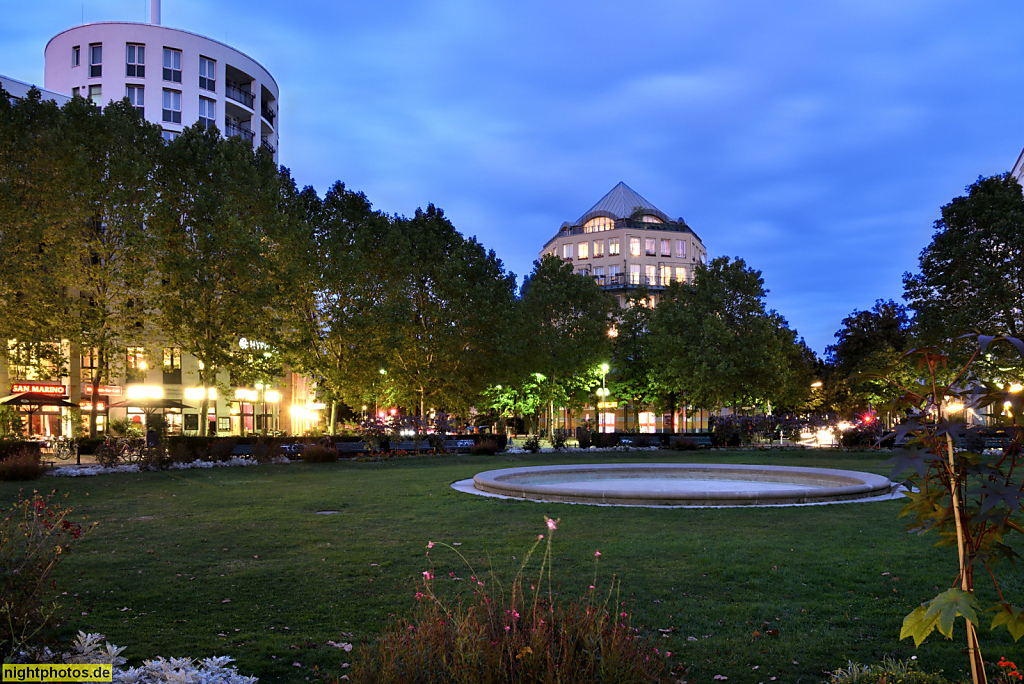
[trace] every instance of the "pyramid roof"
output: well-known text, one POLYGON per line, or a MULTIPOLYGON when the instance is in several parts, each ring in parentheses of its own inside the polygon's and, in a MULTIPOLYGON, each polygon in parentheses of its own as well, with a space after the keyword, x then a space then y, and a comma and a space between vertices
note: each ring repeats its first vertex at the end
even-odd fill
POLYGON ((644 213, 656 216, 667 222, 672 221, 667 215, 633 190, 623 182, 619 182, 578 220, 577 225, 581 225, 592 218, 599 216, 610 216, 617 219, 630 218, 638 208, 644 213))

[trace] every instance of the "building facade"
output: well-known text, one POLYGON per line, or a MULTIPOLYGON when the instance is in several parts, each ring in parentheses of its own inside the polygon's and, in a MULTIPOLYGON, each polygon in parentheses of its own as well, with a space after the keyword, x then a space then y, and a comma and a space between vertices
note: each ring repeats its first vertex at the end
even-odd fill
MULTIPOLYGON (((592 277, 607 292, 617 298, 621 307, 628 306, 633 294, 642 287, 646 292, 649 307, 656 306, 664 289, 673 282, 692 281, 695 265, 706 263, 707 252, 699 236, 680 218, 674 220, 621 181, 576 221, 563 223, 557 233, 542 247, 541 256, 552 255, 572 263, 577 273, 592 277)), ((676 415, 656 413, 651 407, 639 411, 639 425, 628 425, 631 429, 649 433, 672 430, 673 424, 680 430, 706 430, 706 415, 688 415, 684 407, 676 415)), ((604 397, 604 401, 584 408, 583 418, 602 432, 615 432, 626 428, 627 410, 613 397, 604 397)), ((567 426, 570 422, 567 412, 563 417, 567 426)))
POLYGON ((159 2, 154 2, 152 23, 106 22, 90 23, 68 29, 53 37, 45 48, 45 87, 52 91, 89 98, 99 106, 127 97, 146 119, 161 126, 166 139, 176 137, 186 127, 198 122, 206 126, 215 126, 226 137, 238 136, 252 143, 254 148, 265 147, 272 151, 277 162, 279 120, 278 113, 279 90, 276 82, 267 70, 250 57, 220 42, 186 31, 159 25, 159 2))
POLYGON ((706 262, 706 250, 700 238, 681 218, 674 220, 626 185, 620 182, 574 223, 563 223, 556 235, 544 245, 540 255, 550 254, 571 262, 578 273, 592 276, 601 287, 618 298, 621 307, 626 305, 628 291, 643 287, 648 291, 652 305, 656 305, 660 294, 671 282, 692 280, 694 265, 706 262))
MULTIPOLYGON (((160 1, 152 0, 151 23, 101 22, 72 27, 51 38, 45 49, 45 89, 42 97, 62 105, 78 94, 100 105, 127 97, 147 121, 160 125, 168 141, 196 122, 215 127, 226 137, 238 136, 252 143, 254 149, 268 148, 278 160, 278 86, 269 72, 253 59, 228 45, 193 33, 160 25, 160 1)), ((99 369, 95 353, 64 341, 28 347, 7 339, 7 363, 0 363, 0 387, 13 393, 34 392, 62 397, 79 406, 84 419, 96 402, 98 428, 104 432, 111 420, 125 418, 144 426, 154 404, 166 404, 159 410, 172 432, 197 432, 203 420, 219 434, 249 434, 255 432, 303 433, 320 426, 323 405, 315 401, 315 383, 293 372, 254 386, 237 386, 226 374, 217 378, 217 385, 228 390, 198 386, 199 362, 176 347, 128 346, 123 351, 125 357, 103 363, 107 370, 99 369), (104 373, 97 397, 92 397, 92 380, 97 372, 104 373), (203 418, 199 411, 204 396, 209 396, 209 414, 203 418)), ((44 407, 29 418, 28 432, 48 438, 71 431, 72 412, 61 407, 44 407)), ((33 86, 2 75, 0 84, 12 98, 23 98, 33 86)), ((262 344, 242 339, 238 341, 241 350, 262 344)))

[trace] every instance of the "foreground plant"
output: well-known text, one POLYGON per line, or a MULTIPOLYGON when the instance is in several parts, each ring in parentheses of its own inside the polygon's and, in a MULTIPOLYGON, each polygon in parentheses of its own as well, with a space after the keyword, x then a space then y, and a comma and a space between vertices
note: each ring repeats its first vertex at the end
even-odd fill
MULTIPOLYGON (((561 601, 551 586, 551 542, 559 521, 546 518, 547 534, 538 535, 510 586, 504 588, 492 571, 487 581, 479 577, 465 557, 451 545, 430 542, 427 550, 439 545, 456 553, 466 565, 473 597, 467 599, 438 596, 433 569, 424 572, 416 594, 417 605, 411 617, 400 621, 375 642, 361 648, 349 677, 356 682, 478 683, 561 682, 675 682, 670 672, 670 653, 661 653, 631 626, 628 613, 616 599, 617 583, 613 580, 607 594, 599 596, 596 589, 599 552, 595 552, 595 581, 579 600, 561 601), (535 579, 528 577, 530 558, 543 542, 545 547, 535 579)), ((462 580, 450 572, 451 580, 462 580)))
POLYGON ((4 511, 0 526, 0 658, 4 658, 38 638, 56 611, 56 605, 50 599, 57 585, 51 577, 59 564, 95 525, 85 528, 71 519, 73 508, 53 500, 54 491, 44 497, 33 491, 32 498, 27 498, 19 494, 19 500, 4 511))
POLYGON ((976 626, 984 609, 973 591, 976 570, 988 575, 999 599, 986 610, 995 614, 990 629, 1005 626, 1016 641, 1024 635, 1024 608, 1013 604, 1005 596, 994 569, 999 561, 1020 557, 1004 540, 1014 532, 1024 532, 1020 498, 1024 488, 1024 461, 1021 457, 1023 432, 1016 422, 1022 406, 1019 384, 986 382, 975 374, 974 361, 994 343, 1006 343, 1024 357, 1024 342, 1014 338, 977 335, 977 347, 965 366, 955 373, 946 372, 947 356, 935 348, 912 350, 904 358, 917 361, 926 374, 926 380, 916 387, 904 387, 903 403, 910 417, 892 433, 898 443, 906 437, 905 444, 888 463, 893 464, 892 479, 909 469, 910 475, 904 480, 909 500, 900 515, 912 517, 911 530, 922 534, 935 529, 940 537, 937 545, 956 545, 959 571, 953 586, 924 603, 904 618, 900 639, 912 637, 918 647, 935 629, 950 639, 957 616, 965 618, 968 650, 974 684, 987 681, 976 626), (985 449, 982 431, 955 418, 990 407, 1005 408, 1009 421, 1001 449, 985 449), (958 442, 981 445, 972 451, 956 449, 958 442), (953 376, 943 383, 938 378, 953 376))

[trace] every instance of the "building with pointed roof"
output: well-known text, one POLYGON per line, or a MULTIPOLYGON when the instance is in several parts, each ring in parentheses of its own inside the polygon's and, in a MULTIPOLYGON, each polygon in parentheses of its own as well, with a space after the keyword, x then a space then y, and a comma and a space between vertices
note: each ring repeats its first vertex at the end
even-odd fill
POLYGON ((692 280, 694 265, 706 262, 706 250, 699 236, 680 218, 674 220, 621 181, 588 210, 574 223, 564 222, 558 232, 542 247, 541 256, 550 254, 571 262, 578 273, 594 277, 598 284, 608 292, 618 297, 620 305, 625 306, 629 289, 646 288, 652 305, 656 305, 660 293, 672 282, 692 280))

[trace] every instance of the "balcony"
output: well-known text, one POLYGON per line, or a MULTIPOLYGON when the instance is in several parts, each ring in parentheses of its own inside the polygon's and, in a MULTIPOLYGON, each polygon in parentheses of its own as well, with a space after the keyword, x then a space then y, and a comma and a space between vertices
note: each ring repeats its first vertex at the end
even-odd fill
POLYGON ((261 114, 264 120, 266 120, 271 126, 275 126, 275 121, 276 113, 273 109, 264 103, 261 103, 261 114))
POLYGON ((602 289, 609 290, 619 290, 623 289, 644 287, 650 290, 663 290, 674 281, 671 277, 665 278, 658 276, 649 277, 645 275, 619 273, 619 274, 604 276, 593 276, 596 282, 602 289))
POLYGON ((276 148, 271 144, 267 138, 261 138, 261 147, 266 149, 272 154, 276 154, 276 148))
POLYGON ((237 136, 251 143, 254 138, 254 131, 241 127, 238 123, 228 120, 225 124, 225 131, 224 133, 226 137, 233 137, 237 136))
POLYGON ((233 81, 228 80, 226 84, 225 95, 229 98, 244 105, 250 109, 254 107, 254 95, 250 92, 246 90, 239 84, 233 81))

